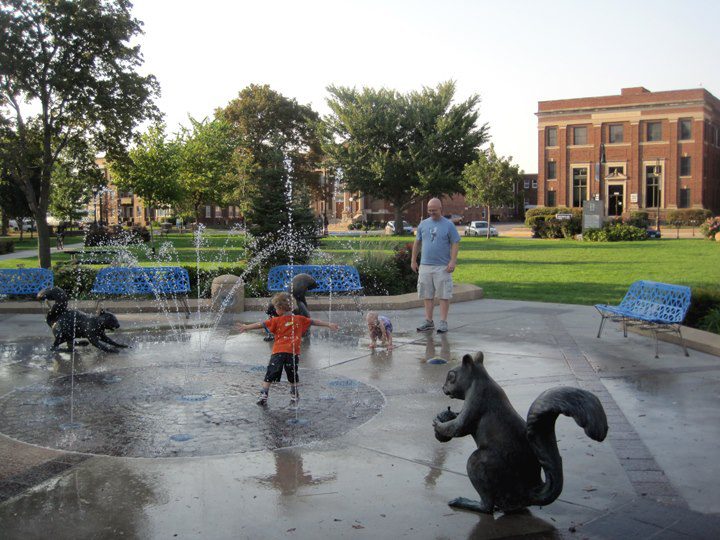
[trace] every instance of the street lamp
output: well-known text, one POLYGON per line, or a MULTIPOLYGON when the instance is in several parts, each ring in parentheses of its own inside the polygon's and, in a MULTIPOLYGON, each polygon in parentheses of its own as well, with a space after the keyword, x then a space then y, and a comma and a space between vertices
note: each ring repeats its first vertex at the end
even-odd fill
POLYGON ((655 179, 655 195, 656 217, 656 222, 655 227, 657 232, 660 233, 660 201, 661 197, 660 188, 660 170, 659 159, 656 159, 656 166, 655 164, 653 175, 655 179))

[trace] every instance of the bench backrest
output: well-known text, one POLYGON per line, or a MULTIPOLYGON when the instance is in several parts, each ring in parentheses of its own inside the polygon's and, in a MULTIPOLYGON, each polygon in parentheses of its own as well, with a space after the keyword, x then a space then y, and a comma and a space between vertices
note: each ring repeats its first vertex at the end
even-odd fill
POLYGON ((293 277, 301 273, 309 274, 316 280, 318 287, 308 292, 349 292, 362 290, 359 274, 355 267, 347 265, 284 265, 271 268, 268 275, 268 290, 273 292, 288 291, 293 277))
POLYGON ((681 323, 684 319, 690 305, 691 297, 691 291, 689 287, 644 280, 633 282, 619 307, 648 319, 664 323, 681 323))
POLYGON ((54 277, 51 270, 42 268, 23 268, 21 269, 0 269, 0 294, 5 295, 25 295, 36 294, 41 290, 47 288, 52 287, 54 282, 54 277))
POLYGON ((151 294, 188 293, 190 289, 189 275, 186 269, 181 267, 166 267, 108 267, 100 269, 96 277, 91 292, 98 294, 151 294))

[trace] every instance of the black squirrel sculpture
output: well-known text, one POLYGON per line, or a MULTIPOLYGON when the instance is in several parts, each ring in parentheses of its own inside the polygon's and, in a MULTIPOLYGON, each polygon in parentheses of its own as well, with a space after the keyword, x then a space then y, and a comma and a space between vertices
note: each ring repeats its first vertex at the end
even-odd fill
POLYGON ((57 350, 63 342, 67 343, 69 352, 74 349, 74 340, 78 338, 85 338, 94 346, 106 352, 118 352, 117 348, 125 348, 129 346, 116 342, 105 334, 105 330, 114 330, 120 327, 119 323, 114 314, 101 310, 96 315, 92 315, 76 310, 68 309, 68 295, 61 287, 54 287, 41 290, 36 297, 41 301, 50 301, 54 302, 46 317, 46 322, 50 327, 55 337, 51 350, 57 350))
MULTIPOLYGON (((310 318, 310 314, 307 305, 306 295, 307 291, 317 288, 317 282, 312 276, 306 273, 300 273, 293 277, 289 291, 295 300, 296 308, 292 311, 296 315, 301 315, 310 318)), ((266 312, 269 316, 274 317, 278 315, 272 303, 269 302, 266 312)))
POLYGON ((603 441, 608 431, 607 418, 599 399, 588 391, 571 387, 556 387, 543 392, 530 406, 526 423, 513 408, 505 392, 488 374, 483 364, 483 352, 478 352, 474 358, 467 354, 463 357, 461 365, 449 371, 442 391, 451 397, 466 400, 459 414, 449 410, 441 412, 433 422, 436 438, 441 442, 447 442, 456 437, 472 435, 478 447, 467 460, 467 472, 473 486, 481 497, 480 502, 460 497, 449 502, 449 506, 490 514, 496 510, 511 512, 533 505, 543 506, 551 503, 560 495, 563 485, 562 459, 559 453, 554 428, 558 414, 571 416, 589 437, 597 441, 603 441), (541 468, 545 476, 544 483, 541 477, 541 468))

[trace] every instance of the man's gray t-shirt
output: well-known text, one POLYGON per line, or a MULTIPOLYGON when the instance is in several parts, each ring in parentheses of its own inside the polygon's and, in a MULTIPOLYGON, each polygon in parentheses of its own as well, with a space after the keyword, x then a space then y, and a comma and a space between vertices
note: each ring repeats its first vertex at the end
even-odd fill
POLYGON ((418 225, 416 236, 421 243, 421 264, 426 265, 445 266, 450 262, 451 248, 452 244, 460 242, 460 236, 454 224, 448 219, 442 217, 436 221, 431 218, 427 218, 418 225))

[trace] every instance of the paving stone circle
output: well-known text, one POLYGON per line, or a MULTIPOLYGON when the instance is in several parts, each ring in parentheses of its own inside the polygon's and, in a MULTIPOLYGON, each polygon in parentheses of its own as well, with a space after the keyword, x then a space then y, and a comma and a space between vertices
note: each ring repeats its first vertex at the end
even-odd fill
POLYGON ((347 379, 318 370, 300 368, 301 398, 299 408, 290 407, 289 385, 284 382, 272 385, 268 407, 254 404, 266 366, 216 362, 202 367, 174 364, 122 368, 80 373, 56 377, 34 385, 18 388, 0 398, 0 432, 19 441, 61 450, 103 455, 130 457, 189 457, 227 454, 286 447, 337 437, 367 422, 384 406, 385 398, 377 389, 355 380, 347 379))

